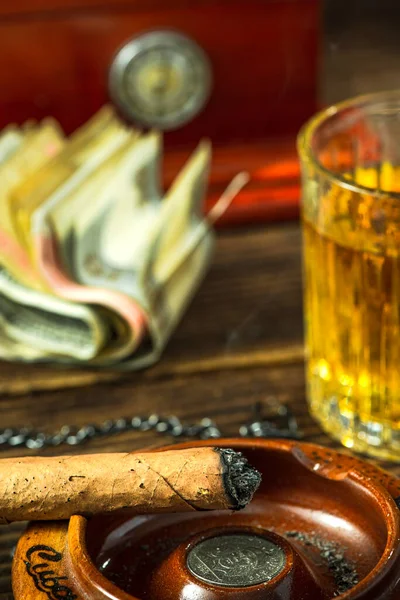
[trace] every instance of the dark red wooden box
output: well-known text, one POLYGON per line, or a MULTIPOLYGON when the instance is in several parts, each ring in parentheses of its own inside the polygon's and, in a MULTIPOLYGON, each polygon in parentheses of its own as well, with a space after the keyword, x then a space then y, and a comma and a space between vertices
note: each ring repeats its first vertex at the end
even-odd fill
POLYGON ((215 148, 209 203, 213 201, 232 175, 242 169, 250 169, 252 181, 236 200, 225 218, 226 223, 241 223, 263 219, 289 218, 298 215, 299 173, 295 150, 295 136, 300 126, 316 109, 319 24, 319 0, 16 0, 0 3, 0 127, 12 121, 21 122, 29 117, 56 116, 68 133, 86 120, 108 99, 107 80, 109 65, 116 50, 131 37, 149 29, 170 28, 179 30, 195 39, 210 57, 214 76, 214 86, 210 100, 200 115, 179 130, 166 134, 166 179, 170 179, 186 155, 203 135, 210 136, 215 148))

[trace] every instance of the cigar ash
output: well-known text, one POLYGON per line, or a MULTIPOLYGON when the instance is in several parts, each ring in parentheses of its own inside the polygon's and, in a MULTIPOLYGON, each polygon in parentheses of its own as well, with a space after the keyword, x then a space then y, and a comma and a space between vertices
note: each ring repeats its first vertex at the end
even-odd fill
POLYGON ((335 597, 353 588, 359 581, 357 570, 355 564, 346 558, 346 548, 334 542, 325 539, 313 533, 309 534, 303 533, 299 531, 290 531, 286 533, 286 537, 297 541, 306 547, 314 549, 318 552, 322 564, 325 564, 330 573, 333 577, 336 585, 335 597))
POLYGON ((253 467, 248 462, 242 453, 226 448, 216 448, 216 451, 220 454, 224 472, 223 479, 226 493, 231 502, 232 509, 239 510, 245 507, 251 500, 261 482, 261 474, 253 467))

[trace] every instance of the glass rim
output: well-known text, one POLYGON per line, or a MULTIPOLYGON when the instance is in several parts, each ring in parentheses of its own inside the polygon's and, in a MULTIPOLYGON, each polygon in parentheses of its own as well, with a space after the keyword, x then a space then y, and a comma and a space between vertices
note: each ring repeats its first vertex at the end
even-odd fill
POLYGON ((372 188, 355 183, 324 167, 317 158, 312 149, 311 144, 312 137, 320 126, 331 117, 346 109, 371 103, 386 99, 398 99, 400 104, 400 89, 376 92, 359 95, 330 105, 314 114, 302 127, 299 132, 297 138, 297 145, 298 153, 302 162, 312 164, 315 170, 341 187, 353 192, 372 195, 379 198, 400 198, 400 192, 383 191, 378 188, 372 188))

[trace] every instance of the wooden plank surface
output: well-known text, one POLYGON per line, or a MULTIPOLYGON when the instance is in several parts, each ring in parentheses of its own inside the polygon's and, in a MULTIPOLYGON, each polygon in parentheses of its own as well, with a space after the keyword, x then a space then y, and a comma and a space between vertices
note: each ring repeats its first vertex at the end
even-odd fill
MULTIPOLYGON (((71 388, 2 396, 0 400, 0 422, 2 427, 27 425, 52 431, 65 423, 77 425, 130 415, 156 413, 163 415, 175 414, 185 422, 196 422, 206 415, 215 420, 224 435, 237 435, 240 425, 251 419, 252 408, 257 400, 267 404, 270 395, 291 406, 305 435, 305 440, 335 446, 309 417, 305 400, 302 337, 300 234, 297 225, 284 225, 244 232, 221 234, 213 268, 185 317, 159 365, 145 372, 128 374, 113 382, 99 382, 92 386, 76 387, 71 375, 71 388)), ((171 440, 153 432, 131 432, 95 440, 78 449, 82 452, 107 451, 129 451, 137 448, 164 443, 171 440)), ((0 528, 0 600, 11 600, 10 574, 11 552, 24 525, 14 525, 0 528)), ((22 450, 0 451, 1 456, 22 455, 22 450)), ((14 373, 22 378, 25 369, 12 367, 14 373)), ((384 465, 400 475, 400 467, 384 465)), ((58 453, 71 452, 71 448, 62 446, 58 453)), ((1 373, 3 377, 6 368, 3 364, 1 373)), ((56 452, 46 449, 47 454, 56 452)))

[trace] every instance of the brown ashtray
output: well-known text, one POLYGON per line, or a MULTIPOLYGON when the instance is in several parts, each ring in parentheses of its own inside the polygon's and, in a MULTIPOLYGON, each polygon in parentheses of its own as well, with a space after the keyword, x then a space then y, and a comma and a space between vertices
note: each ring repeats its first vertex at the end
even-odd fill
MULTIPOLYGON (((13 587, 16 600, 61 600, 214 600, 221 598, 236 600, 320 600, 337 599, 388 600, 400 598, 400 513, 394 500, 400 495, 400 481, 365 462, 319 446, 288 441, 231 439, 218 441, 218 445, 242 451, 263 476, 262 485, 249 506, 241 512, 199 512, 162 515, 97 517, 90 520, 75 515, 69 522, 31 523, 18 544, 13 563, 13 587)), ((215 444, 215 440, 179 445, 185 447, 215 444)))

